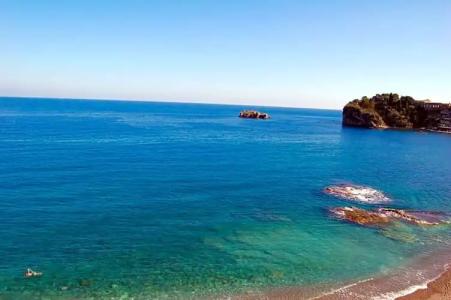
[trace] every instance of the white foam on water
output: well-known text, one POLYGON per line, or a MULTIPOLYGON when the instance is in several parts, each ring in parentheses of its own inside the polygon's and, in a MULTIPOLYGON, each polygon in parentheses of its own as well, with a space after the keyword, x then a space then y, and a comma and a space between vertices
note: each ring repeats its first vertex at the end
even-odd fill
POLYGON ((422 289, 426 289, 428 284, 439 278, 441 276, 438 276, 435 278, 427 281, 421 284, 410 286, 407 288, 397 292, 391 292, 387 293, 377 296, 371 298, 371 300, 391 300, 414 293, 418 290, 422 289))
POLYGON ((319 299, 325 296, 337 294, 336 293, 342 292, 350 288, 366 282, 373 280, 373 278, 368 278, 370 279, 366 279, 355 282, 330 291, 308 299, 308 300, 312 300, 319 299))
POLYGON ((349 185, 337 185, 335 186, 330 186, 325 189, 325 193, 347 200, 354 201, 371 204, 377 204, 388 203, 392 200, 382 192, 367 186, 349 185))
MULTIPOLYGON (((447 263, 445 266, 445 270, 438 275, 421 283, 409 286, 406 288, 396 291, 386 292, 376 296, 367 295, 363 295, 358 292, 357 291, 357 295, 361 296, 365 296, 365 299, 378 300, 393 300, 399 297, 405 296, 413 293, 419 290, 427 288, 428 284, 436 280, 442 276, 448 269, 449 265, 447 263)), ((342 295, 349 291, 349 292, 353 293, 352 288, 373 280, 376 278, 370 278, 368 279, 361 280, 352 283, 329 291, 308 299, 309 300, 321 299, 326 296, 331 296, 340 294, 342 295)), ((417 275, 421 274, 423 272, 418 272, 417 275)))

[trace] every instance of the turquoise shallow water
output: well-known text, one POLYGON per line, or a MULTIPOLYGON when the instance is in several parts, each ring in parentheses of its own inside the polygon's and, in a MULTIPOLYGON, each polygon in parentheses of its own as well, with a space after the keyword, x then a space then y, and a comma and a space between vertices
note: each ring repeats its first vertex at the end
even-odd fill
POLYGON ((0 298, 128 298, 185 298, 296 285, 344 282, 386 271, 408 262, 409 258, 447 244, 451 236, 449 227, 419 228, 402 225, 383 232, 338 221, 329 216, 326 209, 351 203, 322 194, 322 189, 330 184, 343 183, 363 184, 386 192, 393 200, 391 206, 410 209, 451 211, 451 136, 441 134, 386 130, 365 130, 341 127, 341 111, 274 108, 260 108, 273 116, 271 120, 244 120, 236 117, 243 107, 211 105, 5 98, 0 101, 0 298), (22 273, 27 266, 45 273, 41 278, 24 279, 22 273))

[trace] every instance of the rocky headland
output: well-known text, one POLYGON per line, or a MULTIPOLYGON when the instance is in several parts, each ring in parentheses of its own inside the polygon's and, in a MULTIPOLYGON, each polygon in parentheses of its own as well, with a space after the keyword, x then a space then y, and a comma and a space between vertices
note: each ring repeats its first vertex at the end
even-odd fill
POLYGON ((451 104, 437 103, 431 102, 428 100, 419 101, 409 96, 401 96, 391 93, 389 94, 377 94, 371 98, 365 97, 351 101, 343 107, 343 117, 342 121, 343 125, 367 128, 396 128, 419 129, 447 132, 451 132, 451 104))

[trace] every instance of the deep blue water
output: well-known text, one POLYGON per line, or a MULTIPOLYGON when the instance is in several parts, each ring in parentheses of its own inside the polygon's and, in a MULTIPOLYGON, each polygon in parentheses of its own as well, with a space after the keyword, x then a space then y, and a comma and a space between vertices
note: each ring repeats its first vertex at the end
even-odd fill
POLYGON ((330 217, 327 208, 354 204, 324 195, 321 190, 327 185, 346 182, 367 185, 385 192, 394 199, 391 206, 410 209, 451 211, 451 135, 406 131, 341 128, 341 111, 279 108, 257 108, 272 114, 271 120, 248 120, 236 118, 242 107, 235 106, 160 103, 0 98, 0 297, 47 298, 128 297, 183 298, 264 288, 337 282, 361 278, 408 263, 410 258, 447 243, 451 235, 447 227, 421 229, 405 226, 384 235, 381 231, 344 223, 330 217), (45 273, 41 278, 24 279, 22 273, 28 266, 45 273))

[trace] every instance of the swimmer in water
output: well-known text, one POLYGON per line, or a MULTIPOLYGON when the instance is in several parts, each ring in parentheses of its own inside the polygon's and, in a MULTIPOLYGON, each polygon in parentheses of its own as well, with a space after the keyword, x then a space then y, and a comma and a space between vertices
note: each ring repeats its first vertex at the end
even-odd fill
POLYGON ((27 269, 24 273, 24 277, 28 278, 33 277, 37 277, 42 275, 42 272, 36 272, 29 268, 27 268, 27 269))

